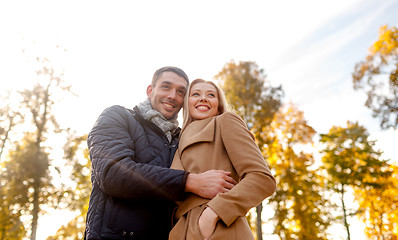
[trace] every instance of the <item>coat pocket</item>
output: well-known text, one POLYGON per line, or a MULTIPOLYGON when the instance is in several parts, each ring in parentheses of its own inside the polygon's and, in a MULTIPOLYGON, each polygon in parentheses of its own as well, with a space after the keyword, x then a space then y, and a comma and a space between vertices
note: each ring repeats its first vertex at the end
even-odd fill
MULTIPOLYGON (((170 235, 169 240, 204 240, 199 225, 199 219, 202 213, 207 206, 205 204, 198 207, 191 209, 188 213, 181 217, 173 229, 170 235)), ((224 224, 222 220, 219 220, 216 225, 215 229, 213 233, 207 240, 255 240, 245 217, 238 217, 237 220, 228 227, 224 224)))
MULTIPOLYGON (((194 221, 196 221, 195 223, 197 226, 199 233, 201 237, 201 239, 205 239, 204 236, 202 229, 201 229, 199 224, 199 220, 203 212, 206 208, 207 206, 205 205, 201 205, 203 206, 199 207, 200 210, 199 211, 198 218, 194 221)), ((212 234, 214 233, 215 229, 214 230, 212 234)), ((209 238, 211 237, 210 235, 209 238)))
POLYGON ((204 240, 199 225, 199 218, 206 207, 206 205, 203 205, 199 206, 190 210, 187 215, 187 222, 188 226, 187 228, 186 239, 189 240, 204 240))

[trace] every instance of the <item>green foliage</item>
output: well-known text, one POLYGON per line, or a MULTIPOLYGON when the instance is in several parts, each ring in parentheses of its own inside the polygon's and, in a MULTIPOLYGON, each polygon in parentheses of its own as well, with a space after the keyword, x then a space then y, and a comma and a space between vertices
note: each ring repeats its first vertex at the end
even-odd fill
POLYGON ((374 117, 379 117, 381 120, 380 124, 382 129, 394 128, 395 130, 398 126, 398 27, 392 27, 390 28, 386 25, 380 28, 379 33, 379 39, 371 46, 369 54, 364 61, 362 61, 356 64, 353 74, 352 73, 353 79, 354 89, 362 89, 367 93, 368 97, 365 105, 372 110, 374 117), (383 75, 389 75, 386 77, 383 75))

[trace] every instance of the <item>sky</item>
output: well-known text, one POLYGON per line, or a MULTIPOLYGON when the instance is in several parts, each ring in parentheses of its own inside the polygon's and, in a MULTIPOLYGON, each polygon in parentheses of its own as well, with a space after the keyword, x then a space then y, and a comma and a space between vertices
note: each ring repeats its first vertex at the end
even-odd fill
MULTIPOLYGON (((355 65, 366 57, 369 48, 377 39, 379 26, 385 25, 398 26, 398 0, 344 0, 325 1, 313 0, 286 0, 282 1, 252 0, 184 1, 180 0, 162 1, 129 1, 125 0, 113 1, 58 1, 40 1, 0 1, 0 94, 5 90, 21 90, 34 84, 36 66, 35 57, 47 57, 55 69, 64 72, 63 80, 70 85, 75 95, 64 96, 56 109, 61 126, 72 128, 83 134, 88 132, 101 112, 107 107, 117 104, 132 108, 146 98, 146 89, 155 70, 166 65, 178 66, 184 70, 191 79, 200 78, 211 80, 228 61, 254 61, 262 68, 273 86, 281 85, 285 92, 284 101, 293 103, 302 111, 309 124, 319 133, 326 133, 333 125, 345 127, 347 121, 356 121, 367 128, 378 149, 384 152, 383 158, 398 162, 394 149, 398 138, 397 130, 380 130, 378 119, 371 118, 371 112, 364 105, 367 94, 353 90, 351 74, 355 65)), ((345 236, 342 232, 333 234, 335 240, 345 236)), ((359 228, 352 236, 362 236, 359 228)), ((39 229, 39 234, 45 235, 45 231, 39 229)))

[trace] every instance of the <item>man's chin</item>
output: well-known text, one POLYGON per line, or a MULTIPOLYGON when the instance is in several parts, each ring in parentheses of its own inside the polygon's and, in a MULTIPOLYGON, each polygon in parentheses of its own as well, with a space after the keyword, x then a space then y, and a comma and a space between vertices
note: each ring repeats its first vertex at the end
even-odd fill
POLYGON ((170 117, 166 117, 167 120, 171 120, 176 118, 177 116, 178 115, 173 115, 170 117))
POLYGON ((167 113, 162 113, 164 117, 168 120, 174 119, 177 115, 179 113, 173 113, 165 112, 167 113))

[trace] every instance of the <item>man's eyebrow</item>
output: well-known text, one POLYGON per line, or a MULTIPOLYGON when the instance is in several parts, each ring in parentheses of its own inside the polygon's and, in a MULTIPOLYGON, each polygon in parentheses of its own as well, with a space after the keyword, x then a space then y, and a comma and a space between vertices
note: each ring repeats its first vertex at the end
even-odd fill
POLYGON ((161 84, 166 84, 170 85, 173 84, 169 81, 165 80, 160 83, 161 84))
MULTIPOLYGON (((160 85, 164 84, 167 85, 172 85, 172 82, 165 80, 161 82, 160 85)), ((180 86, 179 89, 182 89, 186 91, 187 89, 187 87, 185 86, 180 86)))

